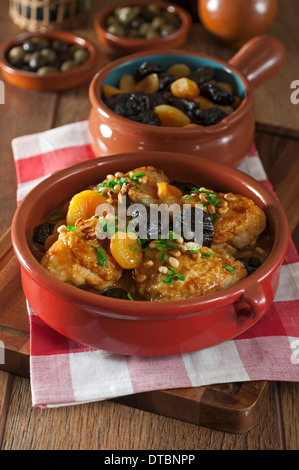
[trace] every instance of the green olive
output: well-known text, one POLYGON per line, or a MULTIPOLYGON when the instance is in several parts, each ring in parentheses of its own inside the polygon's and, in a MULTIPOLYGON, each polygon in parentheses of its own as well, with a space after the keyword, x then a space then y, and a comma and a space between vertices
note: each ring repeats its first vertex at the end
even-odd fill
POLYGON ((111 15, 105 20, 105 24, 106 28, 114 24, 117 24, 118 22, 118 20, 116 16, 112 15, 111 15))
POLYGON ((166 25, 161 28, 160 33, 162 37, 166 37, 173 33, 175 30, 176 29, 172 26, 170 25, 166 25))
POLYGON ((160 35, 158 31, 153 28, 150 29, 146 32, 145 37, 147 39, 153 39, 159 37, 160 37, 160 35))
POLYGON ((21 46, 15 46, 9 51, 8 55, 8 59, 11 64, 14 65, 19 63, 22 62, 26 54, 26 53, 21 46))
POLYGON ((158 16, 159 14, 160 16, 161 10, 161 9, 157 6, 153 4, 147 6, 147 10, 151 12, 153 14, 158 16))
POLYGON ((53 73, 56 73, 60 71, 55 67, 47 66, 43 66, 45 67, 42 67, 37 70, 37 74, 41 76, 53 73))
POLYGON ((133 20, 134 20, 139 13, 140 12, 140 8, 136 7, 122 7, 124 8, 120 8, 117 13, 117 17, 120 23, 127 25, 133 20))
POLYGON ((77 65, 79 65, 85 62, 89 57, 89 52, 87 49, 83 48, 80 48, 76 50, 73 55, 74 61, 75 61, 77 65))
POLYGON ((158 16, 154 18, 151 24, 154 29, 158 29, 157 30, 166 25, 166 19, 161 16, 158 16))
POLYGON ((148 32, 149 31, 153 29, 151 23, 145 22, 147 23, 143 23, 139 28, 139 30, 138 30, 140 35, 145 37, 148 32))
POLYGON ((115 24, 108 27, 107 32, 116 36, 120 36, 121 37, 125 35, 125 30, 123 26, 119 24, 115 24))
POLYGON ((60 68, 61 72, 65 72, 70 70, 76 67, 77 65, 75 61, 71 60, 68 60, 62 64, 60 68))
POLYGON ((50 42, 47 38, 39 37, 34 37, 30 38, 31 43, 35 44, 36 50, 41 50, 47 48, 49 48, 50 44, 50 42))
POLYGON ((56 62, 57 58, 57 54, 53 49, 47 48, 46 49, 42 49, 40 52, 41 55, 46 59, 49 64, 52 64, 56 62))

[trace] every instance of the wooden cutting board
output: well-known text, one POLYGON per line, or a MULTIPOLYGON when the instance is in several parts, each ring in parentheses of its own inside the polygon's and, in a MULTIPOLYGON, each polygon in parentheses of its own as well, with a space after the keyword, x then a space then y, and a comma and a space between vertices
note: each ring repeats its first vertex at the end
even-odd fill
MULTIPOLYGON (((149 392, 117 398, 116 402, 143 410, 202 426, 227 432, 240 433, 249 431, 258 421, 264 402, 268 397, 272 387, 271 382, 261 381, 213 385, 200 387, 149 392)), ((5 354, 5 363, 0 365, 1 369, 16 375, 29 377, 29 359, 30 355, 29 324, 24 294, 22 290, 19 267, 11 245, 10 230, 0 239, 0 340, 4 346, 5 354)), ((270 126, 257 125, 256 143, 268 176, 284 206, 289 217, 291 231, 294 235, 298 234, 296 227, 298 220, 294 218, 294 211, 289 209, 288 197, 294 200, 294 194, 284 192, 284 181, 283 174, 286 163, 297 165, 299 150, 299 133, 270 126)), ((293 191, 298 192, 298 184, 293 185, 293 191)), ((299 174, 294 167, 293 174, 299 174)))

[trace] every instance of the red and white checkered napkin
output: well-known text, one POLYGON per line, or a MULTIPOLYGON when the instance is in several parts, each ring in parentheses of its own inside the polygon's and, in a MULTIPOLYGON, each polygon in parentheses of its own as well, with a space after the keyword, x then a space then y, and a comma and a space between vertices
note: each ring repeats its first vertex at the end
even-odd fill
MULTIPOLYGON (((146 391, 185 387, 194 387, 216 383, 258 380, 299 381, 299 258, 291 239, 288 251, 281 269, 280 282, 275 301, 269 310, 259 322, 235 339, 205 350, 173 356, 152 358, 125 356, 109 353, 80 345, 62 336, 51 329, 28 307, 31 331, 31 350, 30 365, 32 398, 33 406, 48 407, 67 405, 102 400, 146 391)), ((84 121, 40 133, 14 139, 12 145, 18 182, 18 203, 38 183, 53 172, 75 163, 94 157, 89 144, 88 123, 84 121)), ((272 190, 254 145, 249 154, 244 160, 240 169, 249 174, 272 190)))

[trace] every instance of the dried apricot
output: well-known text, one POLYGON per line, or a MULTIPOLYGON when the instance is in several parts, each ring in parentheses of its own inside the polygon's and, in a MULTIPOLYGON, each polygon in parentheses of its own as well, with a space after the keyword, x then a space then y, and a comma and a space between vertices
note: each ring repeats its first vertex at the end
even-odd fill
POLYGON ((178 198, 182 197, 182 193, 180 189, 167 183, 168 182, 158 182, 157 185, 158 198, 167 197, 178 197, 178 198))
POLYGON ((113 257, 117 262, 123 269, 134 269, 139 265, 142 260, 142 251, 141 247, 138 243, 138 239, 135 233, 131 232, 120 232, 120 231, 113 234, 110 241, 110 250, 113 257))
POLYGON ((189 128, 200 127, 204 127, 200 125, 195 123, 191 123, 186 125, 185 124, 184 128, 189 128))
POLYGON ((107 85, 103 85, 102 90, 103 94, 108 98, 116 94, 123 93, 125 92, 123 91, 118 88, 108 84, 107 85))
POLYGON ((134 92, 135 91, 143 91, 148 94, 152 94, 157 92, 159 88, 160 83, 158 75, 155 73, 151 73, 153 74, 148 75, 136 84, 134 92))
POLYGON ((206 98, 203 96, 199 95, 193 100, 200 105, 200 109, 202 110, 206 110, 215 107, 215 104, 207 98, 206 98))
POLYGON ((95 215, 97 206, 101 205, 106 203, 106 199, 102 195, 95 191, 91 190, 84 190, 74 196, 70 202, 68 212, 66 218, 67 225, 75 225, 75 223, 79 218, 88 219, 95 215))
POLYGON ((134 91, 136 85, 136 81, 134 77, 130 74, 125 74, 120 78, 119 83, 119 89, 124 92, 129 93, 134 91))
POLYGON ((162 126, 177 127, 183 127, 191 122, 190 118, 184 113, 176 107, 170 105, 166 105, 162 104, 162 105, 157 106, 153 109, 159 118, 162 126))
POLYGON ((180 78, 186 77, 191 74, 191 70, 189 66, 185 64, 181 64, 179 63, 171 66, 166 72, 166 74, 169 74, 173 76, 175 80, 179 79, 180 78))
POLYGON ((199 88, 196 82, 187 78, 188 77, 182 77, 172 82, 171 86, 170 86, 172 94, 177 97, 182 98, 188 99, 192 99, 196 98, 199 94, 200 93, 199 88))
POLYGON ((226 89, 230 94, 233 94, 233 88, 231 84, 224 82, 215 82, 215 84, 221 87, 226 89))

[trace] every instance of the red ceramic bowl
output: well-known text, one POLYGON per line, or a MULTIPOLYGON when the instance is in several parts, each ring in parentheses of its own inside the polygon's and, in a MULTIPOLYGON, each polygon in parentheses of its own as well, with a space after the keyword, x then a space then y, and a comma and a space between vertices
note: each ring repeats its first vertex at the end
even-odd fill
POLYGON ((199 156, 224 163, 231 166, 238 166, 251 147, 254 137, 255 126, 252 110, 254 95, 254 88, 269 79, 279 71, 284 63, 285 51, 280 42, 273 38, 261 36, 252 40, 246 45, 227 63, 219 59, 195 52, 176 50, 165 50, 134 54, 116 60, 102 68, 95 76, 90 85, 89 93, 91 104, 89 123, 91 142, 95 155, 100 156, 131 151, 170 151, 199 156), (106 106, 101 97, 101 89, 104 84, 118 85, 119 78, 125 73, 135 74, 142 61, 150 61, 162 64, 166 68, 176 63, 186 63, 192 67, 199 67, 208 65, 216 69, 217 80, 231 83, 236 94, 243 98, 242 102, 238 109, 215 126, 188 128, 153 126, 135 122, 118 115, 106 106))
POLYGON ((100 43, 107 48, 124 54, 128 54, 150 50, 169 48, 177 48, 182 46, 187 39, 192 23, 192 19, 189 13, 181 7, 163 2, 156 2, 136 0, 136 1, 123 2, 117 5, 110 6, 99 11, 94 18, 94 26, 100 43), (117 7, 124 6, 140 6, 153 5, 153 4, 160 8, 167 9, 171 12, 179 16, 182 26, 173 33, 166 37, 157 38, 151 39, 135 38, 119 37, 106 31, 105 25, 105 21, 113 12, 117 7))
POLYGON ((255 180, 239 171, 214 162, 192 156, 170 153, 130 153, 86 161, 58 172, 46 179, 31 191, 18 208, 14 217, 12 227, 13 246, 21 267, 22 283, 25 295, 33 309, 42 320, 56 331, 80 343, 111 352, 130 355, 156 356, 183 353, 210 347, 230 339, 243 332, 261 319, 272 303, 278 286, 280 268, 287 249, 289 234, 287 219, 276 197, 270 193, 255 180), (255 273, 239 282, 235 286, 204 296, 178 301, 153 302, 112 299, 84 291, 60 281, 48 273, 32 255, 30 245, 34 227, 43 221, 46 215, 63 201, 89 185, 97 183, 109 173, 128 170, 144 165, 152 165, 165 171, 170 178, 193 182, 197 181, 205 186, 238 193, 248 196, 258 205, 264 209, 267 217, 269 230, 273 237, 273 247, 268 259, 255 273))
POLYGON ((78 86, 91 78, 97 70, 99 62, 99 52, 95 45, 88 39, 69 32, 59 31, 54 31, 43 33, 26 33, 19 35, 13 39, 3 42, 0 46, 0 69, 5 80, 15 86, 26 89, 44 91, 55 91, 67 89, 78 86), (90 55, 87 61, 81 65, 69 71, 61 73, 56 73, 40 76, 33 72, 24 71, 12 66, 7 60, 7 55, 10 49, 20 44, 25 40, 32 37, 42 37, 53 40, 57 39, 66 42, 76 44, 89 50, 90 55))

